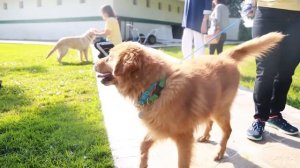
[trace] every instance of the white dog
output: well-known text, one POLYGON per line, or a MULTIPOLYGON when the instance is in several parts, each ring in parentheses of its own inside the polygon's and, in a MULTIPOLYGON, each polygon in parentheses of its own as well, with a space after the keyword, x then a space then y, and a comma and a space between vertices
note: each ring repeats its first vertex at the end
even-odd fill
POLYGON ((79 50, 81 62, 83 61, 83 54, 85 57, 86 61, 88 61, 88 50, 90 43, 94 40, 97 35, 94 30, 89 30, 84 34, 80 36, 65 37, 60 39, 56 44, 52 50, 51 50, 46 58, 46 59, 52 55, 54 51, 58 50, 58 55, 57 59, 60 64, 62 63, 61 61, 63 57, 67 54, 69 48, 75 49, 79 50))

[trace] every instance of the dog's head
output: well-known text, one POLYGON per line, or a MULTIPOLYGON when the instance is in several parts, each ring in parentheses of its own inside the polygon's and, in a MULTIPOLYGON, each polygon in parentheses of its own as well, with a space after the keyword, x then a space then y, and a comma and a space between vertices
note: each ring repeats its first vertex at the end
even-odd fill
POLYGON ((95 29, 89 29, 84 35, 85 37, 86 35, 89 39, 94 40, 96 38, 97 34, 95 31, 95 29))
POLYGON ((115 85, 126 82, 130 81, 133 82, 134 80, 132 79, 136 78, 141 75, 140 73, 144 63, 144 58, 145 56, 144 51, 141 45, 137 43, 131 42, 125 42, 116 46, 110 50, 110 54, 106 57, 99 60, 99 61, 95 66, 95 71, 99 73, 98 77, 103 79, 100 81, 105 85, 110 85, 115 84, 115 85))

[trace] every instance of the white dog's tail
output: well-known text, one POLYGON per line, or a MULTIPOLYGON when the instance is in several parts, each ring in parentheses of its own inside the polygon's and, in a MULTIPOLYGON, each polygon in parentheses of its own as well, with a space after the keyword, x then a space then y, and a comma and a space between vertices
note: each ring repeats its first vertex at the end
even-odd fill
POLYGON ((220 54, 226 57, 229 57, 237 62, 239 62, 243 60, 245 58, 250 56, 259 57, 270 51, 272 49, 277 46, 280 41, 286 36, 282 34, 277 32, 272 32, 257 38, 250 40, 239 45, 220 54))
POLYGON ((47 59, 54 53, 52 52, 56 52, 55 51, 58 47, 58 42, 49 53, 47 57, 45 58, 47 59))

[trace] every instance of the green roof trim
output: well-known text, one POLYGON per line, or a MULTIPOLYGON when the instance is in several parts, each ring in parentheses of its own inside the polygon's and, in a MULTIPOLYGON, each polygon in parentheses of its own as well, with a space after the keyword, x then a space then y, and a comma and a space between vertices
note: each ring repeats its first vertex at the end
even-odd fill
MULTIPOLYGON (((101 17, 97 16, 90 16, 86 17, 78 17, 60 18, 54 18, 36 19, 17 20, 0 20, 0 24, 11 24, 38 23, 49 23, 68 22, 80 22, 95 21, 99 21, 103 20, 101 17)), ((122 21, 126 21, 137 22, 155 24, 173 25, 177 25, 181 23, 162 21, 149 19, 139 18, 126 17, 120 16, 121 17, 117 17, 122 21)))

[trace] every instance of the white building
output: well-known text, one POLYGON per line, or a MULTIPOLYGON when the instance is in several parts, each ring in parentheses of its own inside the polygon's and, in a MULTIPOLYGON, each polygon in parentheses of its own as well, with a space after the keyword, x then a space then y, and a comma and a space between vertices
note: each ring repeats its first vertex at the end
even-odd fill
MULTIPOLYGON (((104 26, 104 22, 100 16, 100 7, 105 4, 110 4, 115 10, 120 21, 123 39, 127 39, 129 36, 128 23, 132 24, 139 29, 141 33, 146 34, 153 29, 159 29, 156 35, 159 40, 169 40, 181 38, 181 24, 184 5, 184 0, 0 0, 0 39, 31 40, 56 40, 64 36, 79 35, 83 33, 90 28, 97 28, 102 29, 104 26)), ((237 31, 235 28, 228 33, 228 39, 236 39, 237 31)))
MULTIPOLYGON (((129 36, 127 24, 132 24, 139 29, 141 33, 147 34, 152 29, 158 29, 157 38, 170 40, 173 39, 173 32, 179 31, 182 17, 183 7, 183 1, 175 0, 0 0, 0 39, 38 40, 56 40, 64 36, 77 35, 81 34, 90 28, 98 28, 100 29, 104 27, 104 22, 100 16, 100 7, 105 4, 110 4, 115 10, 121 23, 121 27, 123 38, 125 39, 129 36)), ((178 34, 176 38, 180 38, 178 34)))

